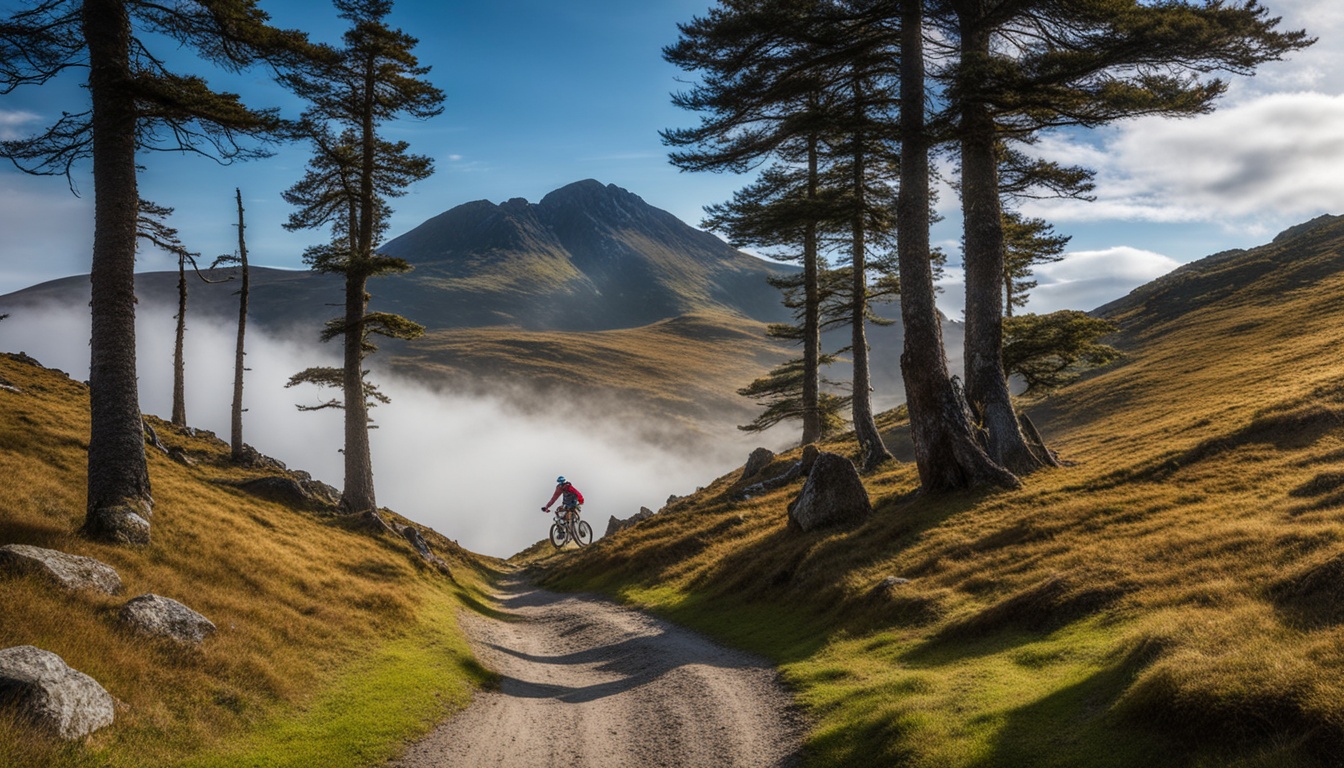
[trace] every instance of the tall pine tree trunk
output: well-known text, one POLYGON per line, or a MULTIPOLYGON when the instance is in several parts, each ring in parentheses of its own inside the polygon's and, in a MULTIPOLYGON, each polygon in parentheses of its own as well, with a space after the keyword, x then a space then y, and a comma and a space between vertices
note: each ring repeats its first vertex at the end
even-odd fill
POLYGON ((376 208, 374 183, 376 140, 374 121, 376 85, 375 63, 371 53, 365 60, 361 136, 360 193, 351 241, 351 262, 347 275, 345 354, 344 360, 345 434, 345 477, 342 504, 347 513, 359 514, 371 528, 387 528, 377 510, 375 495, 369 434, 368 405, 364 390, 362 362, 364 356, 365 318, 367 303, 367 282, 374 244, 376 208))
POLYGON ((856 123, 854 136, 853 173, 852 266, 852 293, 851 336, 853 369, 852 388, 852 413, 855 432, 863 458, 862 463, 864 471, 870 470, 885 461, 893 458, 883 443, 872 413, 869 356, 865 327, 867 317, 866 248, 866 202, 865 187, 866 175, 864 137, 860 127, 863 119, 862 90, 857 80, 854 84, 856 123))
POLYGON ((904 343, 901 363, 918 472, 924 492, 939 492, 988 484, 1016 487, 1019 483, 1013 475, 990 460, 978 442, 950 379, 935 298, 929 242, 930 196, 928 151, 930 143, 925 122, 922 0, 902 0, 900 144, 901 148, 901 181, 897 207, 898 251, 904 343))
POLYGON ((344 484, 341 505, 347 513, 377 517, 368 429, 368 408, 362 372, 364 319, 366 304, 366 276, 361 264, 352 264, 346 278, 345 324, 343 382, 344 410, 344 484))
MULTIPOLYGON (((819 266, 817 221, 810 212, 809 217, 804 226, 803 260, 804 264, 803 369, 802 393, 803 423, 802 444, 817 443, 823 436, 823 425, 820 404, 820 327, 819 266)), ((808 136, 808 170, 807 193, 810 211, 814 208, 818 192, 818 151, 816 134, 808 136)))
POLYGON ((187 308, 187 282, 185 268, 186 258, 179 254, 178 309, 176 320, 176 329, 174 353, 174 383, 171 421, 175 426, 183 427, 187 425, 185 406, 184 344, 185 326, 185 316, 187 308))
POLYGON ((136 376, 134 273, 138 200, 135 160, 137 113, 129 88, 130 23, 125 4, 117 0, 85 0, 82 6, 83 31, 89 54, 89 87, 92 109, 95 230, 91 272, 90 429, 85 534, 95 539, 129 543, 148 543, 152 505, 136 376))
POLYGON ((1004 241, 997 161, 997 137, 991 112, 981 93, 984 86, 979 82, 990 58, 988 31, 967 13, 961 20, 961 66, 963 70, 961 121, 962 183, 966 284, 966 322, 965 353, 967 396, 986 433, 986 451, 996 463, 1019 474, 1056 462, 1047 453, 1034 451, 1024 438, 1011 399, 1002 363, 1004 241))
POLYGON ((244 212, 240 189, 235 188, 238 216, 238 239, 241 280, 238 327, 235 354, 235 365, 231 414, 231 459, 236 462, 243 460, 245 453, 244 449, 242 413, 244 379, 245 337, 249 295, 249 270, 245 238, 244 212))

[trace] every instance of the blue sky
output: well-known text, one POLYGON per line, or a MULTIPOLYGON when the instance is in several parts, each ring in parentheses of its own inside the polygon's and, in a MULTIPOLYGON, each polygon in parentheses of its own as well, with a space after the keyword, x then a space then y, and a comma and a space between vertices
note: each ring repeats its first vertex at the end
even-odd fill
MULTIPOLYGON (((711 174, 684 174, 669 166, 657 130, 693 124, 697 116, 673 108, 668 97, 685 75, 661 60, 660 49, 677 38, 676 24, 708 9, 708 0, 577 0, 567 3, 520 0, 412 2, 400 2, 391 20, 422 40, 417 53, 447 96, 444 114, 432 121, 396 123, 387 132, 436 159, 438 172, 395 203, 392 236, 468 200, 538 199, 554 188, 586 177, 617 184, 695 225, 704 205, 725 199, 748 179, 711 174)), ((1305 27, 1322 41, 1289 61, 1266 66, 1256 78, 1236 82, 1215 114, 1181 121, 1137 120, 1091 133, 1051 136, 1040 148, 1048 156, 1098 169, 1096 203, 1042 202, 1028 208, 1074 238, 1068 260, 1042 270, 1033 308, 1043 311, 1068 306, 1089 309, 1185 262, 1223 249, 1259 245, 1285 227, 1323 213, 1344 213, 1344 56, 1336 42, 1344 32, 1344 9, 1334 0, 1265 0, 1288 28, 1305 27)), ((250 252, 255 263, 299 268, 302 249, 326 237, 320 232, 287 233, 280 228, 288 212, 278 193, 300 176, 308 153, 303 146, 278 147, 275 158, 224 167, 195 156, 151 155, 143 158, 142 195, 178 210, 174 220, 188 245, 209 257, 234 248, 232 189, 241 186, 248 211, 250 252)), ((62 179, 26 177, 7 167, 0 175, 0 292, 88 270, 92 185, 86 170, 75 179, 83 197, 73 197, 62 179)), ((81 93, 74 80, 0 97, 0 136, 21 136, 78 105, 81 93)), ((306 28, 318 39, 336 41, 342 26, 327 2, 262 2, 278 24, 306 28)), ((257 71, 237 77, 206 74, 217 87, 240 91, 255 106, 299 107, 257 71)), ((957 235, 954 193, 942 195, 947 220, 934 234, 954 252, 957 235)), ((954 267, 943 306, 955 316, 960 305, 954 267)), ((167 258, 149 252, 140 257, 143 269, 169 268, 167 258)), ((175 60, 191 66, 188 53, 169 51, 175 60)), ((9 13, 17 4, 0 1, 0 12, 9 13)))

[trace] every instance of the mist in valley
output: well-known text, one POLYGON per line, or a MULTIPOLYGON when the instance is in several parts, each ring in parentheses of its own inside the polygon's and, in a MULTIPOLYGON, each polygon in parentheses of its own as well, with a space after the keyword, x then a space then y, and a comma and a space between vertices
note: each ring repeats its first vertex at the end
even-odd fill
MULTIPOLYGON (((625 519, 644 506, 658 510, 670 494, 685 495, 741 463, 755 444, 774 446, 768 436, 745 436, 727 419, 718 435, 677 434, 677 428, 659 429, 630 417, 630 409, 610 410, 603 402, 548 396, 553 401, 517 404, 527 382, 519 381, 507 397, 447 392, 379 370, 379 354, 372 356, 373 379, 393 403, 373 408, 372 452, 379 504, 432 528, 476 552, 506 557, 545 537, 551 519, 539 510, 552 494, 556 475, 566 475, 586 496, 584 513, 600 537, 610 515, 625 519), (648 439, 661 431, 666 439, 648 439)), ((339 488, 343 480, 341 411, 300 412, 295 404, 315 405, 334 394, 309 387, 284 389, 290 375, 312 365, 338 365, 339 347, 317 343, 317 328, 296 328, 285 338, 248 328, 243 438, 258 450, 339 488)), ((193 316, 189 309, 185 349, 187 423, 228 439, 237 320, 193 316)), ((25 353, 80 380, 87 380, 89 324, 87 308, 16 309, 0 325, 0 350, 25 353)), ((174 307, 141 303, 137 312, 137 357, 141 410, 166 418, 171 411, 174 307)))

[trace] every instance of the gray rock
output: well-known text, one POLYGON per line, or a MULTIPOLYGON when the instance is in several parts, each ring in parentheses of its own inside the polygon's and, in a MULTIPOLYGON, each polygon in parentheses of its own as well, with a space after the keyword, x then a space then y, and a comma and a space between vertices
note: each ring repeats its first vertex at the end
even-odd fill
POLYGON ((775 453, 763 447, 759 447, 750 454, 739 481, 745 481, 757 475, 771 463, 773 462, 776 456, 775 453))
POLYGON ((32 646, 18 646, 0 650, 0 706, 16 709, 23 718, 63 739, 72 740, 111 724, 114 719, 114 701, 110 694, 91 677, 68 666, 59 655, 32 646))
POLYGON ((92 537, 101 541, 125 544, 150 544, 150 519, 152 511, 148 503, 137 501, 98 509, 95 519, 85 526, 92 537))
POLYGON ((192 458, 182 449, 178 447, 168 448, 168 455, 173 461, 186 466, 194 466, 198 463, 192 458))
POLYGON ((452 577, 451 569, 447 562, 437 555, 433 553, 423 535, 418 529, 413 526, 408 525, 400 529, 401 534, 424 561, 445 575, 452 577))
POLYGON ((631 527, 637 523, 654 515, 655 513, 646 507, 641 507, 639 512, 629 518, 623 520, 615 517, 611 516, 604 536, 610 536, 620 531, 631 527))
POLYGON ((198 645, 207 637, 216 631, 216 626, 204 616, 177 601, 154 594, 145 594, 128 601, 119 612, 119 619, 133 630, 146 635, 167 639, 186 645, 198 645))
POLYGON ((847 458, 831 453, 819 453, 798 496, 788 507, 790 528, 809 531, 828 526, 861 522, 872 514, 871 502, 854 465, 847 458))
POLYGON ((251 494, 267 500, 291 506, 299 507, 307 505, 310 499, 299 482, 291 477, 279 476, 267 476, 246 481, 239 484, 241 489, 251 494))
POLYGON ((95 559, 28 545, 12 544, 0 547, 0 573, 23 574, 36 573, 69 590, 92 589, 113 595, 121 593, 123 583, 115 569, 95 559))

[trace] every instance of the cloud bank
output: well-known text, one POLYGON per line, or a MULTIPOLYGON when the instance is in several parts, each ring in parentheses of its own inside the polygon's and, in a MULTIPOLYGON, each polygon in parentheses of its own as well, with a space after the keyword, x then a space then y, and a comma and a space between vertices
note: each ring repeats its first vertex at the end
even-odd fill
MULTIPOLYGON (((545 537, 551 519, 540 512, 561 473, 571 479, 587 498, 584 512, 600 537, 609 516, 628 517, 644 505, 657 510, 670 494, 684 495, 743 462, 750 444, 727 423, 723 434, 699 439, 690 449, 654 443, 636 437, 636 426, 574 413, 590 411, 577 403, 557 402, 540 414, 525 415, 502 399, 450 395, 376 371, 374 377, 394 402, 374 408, 371 439, 379 503, 452 538, 473 551, 506 557, 545 537)), ((249 331, 243 437, 258 450, 340 488, 343 476, 340 411, 300 413, 294 404, 319 402, 327 393, 282 388, 291 374, 307 366, 335 364, 335 349, 302 339, 284 339, 249 331)), ((189 423, 228 438, 235 328, 227 322, 189 316, 186 351, 186 404, 189 423)), ((87 377, 88 313, 53 310, 17 313, 0 324, 0 350, 25 351, 47 366, 63 369, 79 380, 87 377)), ((173 308, 142 305, 138 313, 138 358, 142 411, 165 416, 171 411, 173 308)))

